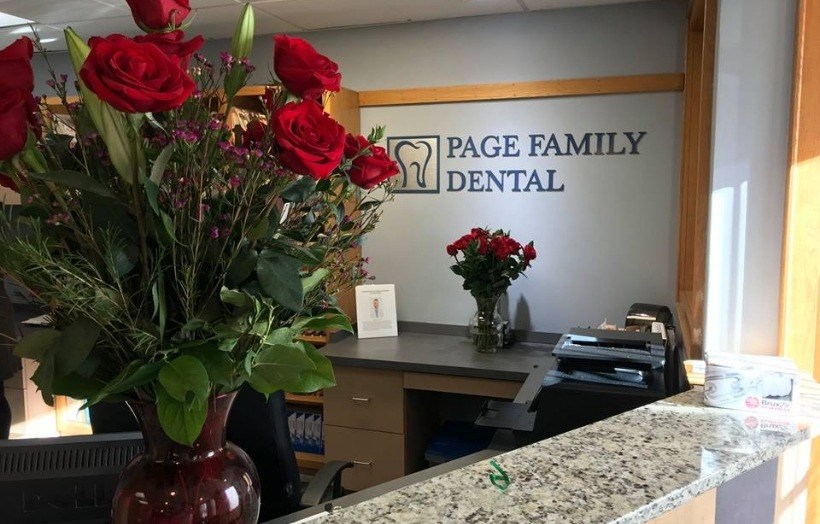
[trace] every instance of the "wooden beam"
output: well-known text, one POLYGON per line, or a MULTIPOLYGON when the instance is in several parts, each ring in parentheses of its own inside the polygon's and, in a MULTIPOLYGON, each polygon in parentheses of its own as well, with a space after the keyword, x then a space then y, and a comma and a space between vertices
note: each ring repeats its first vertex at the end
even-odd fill
POLYGON ((688 14, 688 27, 690 31, 702 31, 704 26, 705 14, 705 0, 690 0, 688 14))
POLYGON ((686 37, 686 83, 684 91, 684 117, 683 144, 681 156, 677 296, 676 308, 681 324, 683 338, 690 358, 702 358, 704 335, 704 309, 706 278, 706 259, 709 207, 711 188, 711 146, 717 12, 716 0, 694 0, 690 5, 690 17, 686 37), (700 21, 693 25, 691 17, 700 17, 700 21))
POLYGON ((467 85, 370 91, 359 92, 360 107, 408 105, 503 100, 594 95, 678 91, 684 90, 684 75, 679 73, 663 74, 607 77, 508 83, 467 85))
MULTIPOLYGON (((787 178, 781 285, 781 301, 779 331, 779 353, 793 359, 801 369, 813 375, 815 380, 820 379, 820 205, 818 199, 820 192, 820 0, 800 0, 797 15, 792 107, 791 146, 787 178)), ((805 483, 806 523, 820 522, 820 459, 820 440, 816 439, 812 447, 808 475, 805 483)))

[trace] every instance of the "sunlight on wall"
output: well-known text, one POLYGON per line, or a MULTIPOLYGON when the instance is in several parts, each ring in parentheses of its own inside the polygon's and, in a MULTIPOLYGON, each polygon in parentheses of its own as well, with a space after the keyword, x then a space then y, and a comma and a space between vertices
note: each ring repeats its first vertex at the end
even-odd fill
POLYGON ((748 181, 742 181, 737 188, 725 187, 713 191, 710 203, 707 298, 705 340, 704 351, 742 353, 742 324, 744 300, 744 279, 746 256, 748 181))

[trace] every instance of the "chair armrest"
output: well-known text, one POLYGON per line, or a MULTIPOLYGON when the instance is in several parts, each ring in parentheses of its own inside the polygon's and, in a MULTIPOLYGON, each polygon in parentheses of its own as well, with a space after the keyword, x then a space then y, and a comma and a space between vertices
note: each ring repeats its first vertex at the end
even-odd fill
POLYGON ((341 475, 342 471, 353 466, 353 462, 341 461, 330 461, 319 470, 303 492, 300 504, 304 508, 315 506, 332 499, 341 496, 341 475), (332 496, 327 497, 329 490, 332 496))

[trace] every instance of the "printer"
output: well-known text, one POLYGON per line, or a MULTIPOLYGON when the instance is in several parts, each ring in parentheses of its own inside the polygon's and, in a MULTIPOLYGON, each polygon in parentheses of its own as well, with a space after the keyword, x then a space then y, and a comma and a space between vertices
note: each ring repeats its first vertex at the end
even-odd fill
POLYGON ((517 447, 557 435, 690 389, 683 365, 683 347, 678 344, 671 312, 664 306, 637 303, 628 312, 624 330, 574 328, 560 338, 552 352, 556 362, 542 373, 538 387, 514 402, 492 400, 485 403, 476 425, 512 430, 517 447))

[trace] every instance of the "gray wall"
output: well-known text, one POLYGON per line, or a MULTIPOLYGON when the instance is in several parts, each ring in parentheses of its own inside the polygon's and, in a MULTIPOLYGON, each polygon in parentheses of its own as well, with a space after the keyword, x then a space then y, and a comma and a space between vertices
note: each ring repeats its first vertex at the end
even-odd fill
MULTIPOLYGON (((506 310, 517 327, 559 333, 572 326, 622 321, 629 304, 638 300, 673 305, 676 262, 678 180, 682 99, 679 93, 645 94, 371 109, 362 110, 363 128, 386 123, 389 135, 435 134, 443 137, 487 134, 574 133, 617 131, 648 131, 639 156, 515 159, 511 167, 499 159, 471 159, 452 161, 445 169, 557 169, 566 189, 564 193, 444 193, 437 195, 399 195, 385 211, 382 225, 362 246, 379 283, 396 283, 400 320, 465 324, 475 305, 450 270, 444 246, 474 224, 508 228, 518 240, 535 240, 540 255, 528 277, 514 283, 506 310)), ((556 10, 355 29, 314 32, 301 35, 340 64, 344 85, 356 90, 677 72, 683 71, 685 1, 662 0, 610 6, 556 10)), ((272 39, 266 35, 257 39, 252 61, 258 66, 255 82, 264 82, 271 67, 272 39)), ((223 41, 208 42, 206 52, 211 58, 228 45, 223 41)))
POLYGON ((755 354, 775 354, 777 345, 782 239, 789 136, 796 0, 723 0, 719 3, 713 144, 712 198, 710 211, 705 344, 705 351, 728 351, 755 354))

